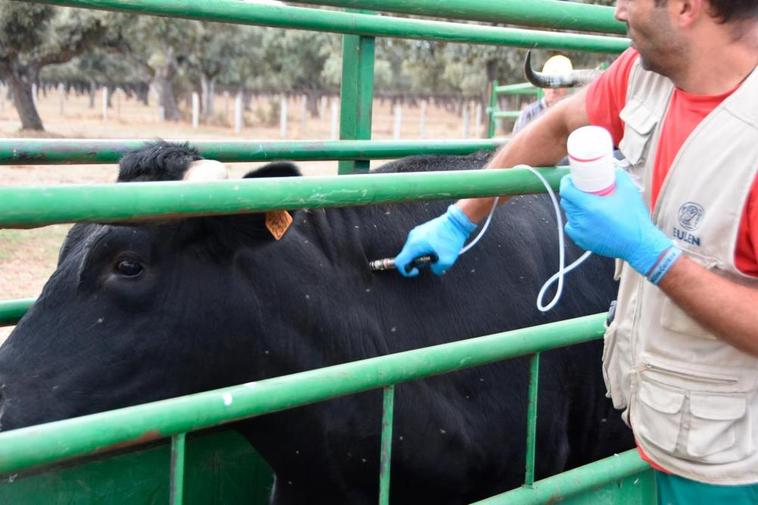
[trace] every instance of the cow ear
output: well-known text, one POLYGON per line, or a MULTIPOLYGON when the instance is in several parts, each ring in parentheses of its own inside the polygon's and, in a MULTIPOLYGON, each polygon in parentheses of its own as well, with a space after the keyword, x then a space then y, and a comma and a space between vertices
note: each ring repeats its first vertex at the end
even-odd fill
MULTIPOLYGON (((214 235, 224 243, 227 248, 235 248, 243 244, 261 243, 280 239, 286 234, 294 219, 294 211, 278 211, 207 218, 207 222, 212 227, 214 235)), ((291 162, 281 161, 268 164, 245 175, 244 179, 280 177, 291 177, 302 176, 299 168, 291 162)))
POLYGON ((281 177, 286 177, 301 176, 302 174, 299 169, 294 163, 287 161, 277 161, 263 166, 256 170, 247 173, 243 178, 258 178, 281 177))

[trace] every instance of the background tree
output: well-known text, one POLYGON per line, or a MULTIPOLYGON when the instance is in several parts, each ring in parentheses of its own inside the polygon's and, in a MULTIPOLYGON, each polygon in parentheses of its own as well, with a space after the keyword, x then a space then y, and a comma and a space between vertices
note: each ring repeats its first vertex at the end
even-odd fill
POLYGON ((96 45, 103 45, 106 38, 109 13, 99 13, 4 0, 0 0, 0 78, 7 83, 15 107, 18 113, 23 129, 44 130, 43 124, 36 108, 32 94, 32 85, 38 81, 40 70, 47 65, 64 63, 96 45))

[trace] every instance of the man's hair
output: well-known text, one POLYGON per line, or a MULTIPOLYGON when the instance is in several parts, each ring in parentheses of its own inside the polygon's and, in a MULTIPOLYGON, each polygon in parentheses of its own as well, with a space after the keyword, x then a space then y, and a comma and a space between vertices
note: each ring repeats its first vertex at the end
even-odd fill
MULTIPOLYGON (((749 18, 758 19, 758 1, 754 0, 708 0, 710 5, 709 14, 718 20, 719 23, 727 23, 733 20, 740 20, 749 18)), ((655 0, 655 5, 660 7, 667 4, 667 0, 655 0)))
POLYGON ((733 20, 738 20, 750 18, 754 19, 758 19, 758 2, 755 0, 709 0, 711 7, 710 14, 722 23, 727 23, 733 20))

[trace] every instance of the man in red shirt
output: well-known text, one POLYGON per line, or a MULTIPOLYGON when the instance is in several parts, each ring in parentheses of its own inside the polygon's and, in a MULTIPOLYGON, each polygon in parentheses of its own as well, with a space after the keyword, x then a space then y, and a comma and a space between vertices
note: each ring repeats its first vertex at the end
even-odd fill
MULTIPOLYGON (((607 128, 630 164, 629 173, 618 172, 615 193, 604 197, 580 192, 568 176, 561 183, 562 204, 567 216, 566 232, 584 249, 624 260, 616 319, 606 333, 603 366, 610 395, 634 431, 641 455, 655 467, 660 503, 758 503, 758 207, 758 3, 754 0, 617 0, 615 16, 627 25, 632 44, 598 81, 559 104, 529 126, 494 156, 488 168, 504 168, 526 163, 535 166, 553 165, 566 154, 566 139, 574 129, 591 124, 607 128)), ((493 206, 490 198, 460 200, 446 214, 414 228, 395 262, 401 275, 418 276, 418 269, 404 269, 417 256, 435 253, 439 259, 430 269, 439 275, 452 266, 468 236, 493 206)))

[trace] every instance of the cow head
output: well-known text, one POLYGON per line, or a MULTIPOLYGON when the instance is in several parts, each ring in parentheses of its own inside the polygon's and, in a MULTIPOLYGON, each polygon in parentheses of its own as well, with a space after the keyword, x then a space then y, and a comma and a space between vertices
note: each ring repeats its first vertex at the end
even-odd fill
MULTIPOLYGON (((166 398, 260 378, 255 354, 265 352, 264 346, 251 346, 252 336, 261 332, 256 315, 262 304, 242 281, 264 277, 251 261, 239 261, 240 255, 271 247, 275 241, 266 227, 264 214, 183 219, 135 224, 76 224, 70 231, 62 247, 56 269, 37 300, 0 349, 0 428, 4 430, 166 398)), ((180 180, 226 177, 222 164, 201 159, 197 151, 187 146, 159 142, 125 156, 120 163, 119 182, 180 180)), ((268 165, 246 177, 300 175, 293 164, 280 162, 268 165)))

